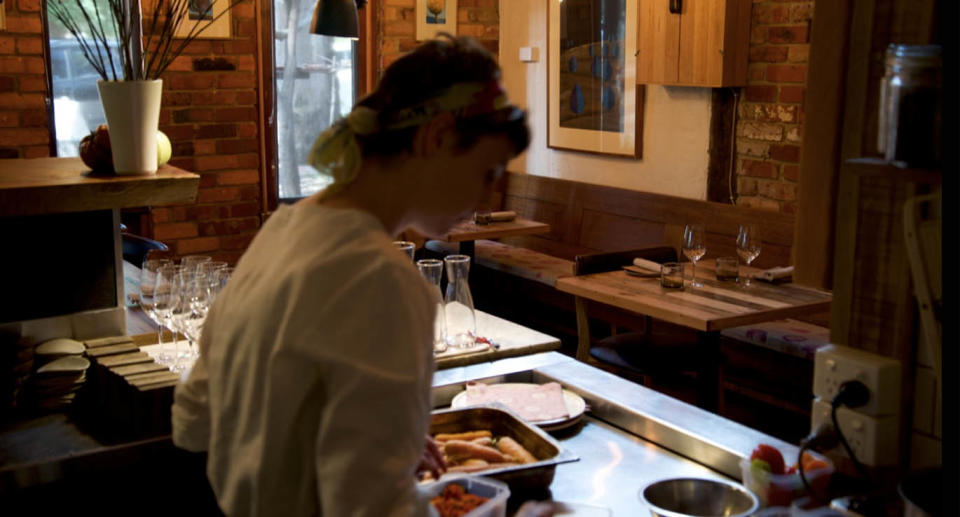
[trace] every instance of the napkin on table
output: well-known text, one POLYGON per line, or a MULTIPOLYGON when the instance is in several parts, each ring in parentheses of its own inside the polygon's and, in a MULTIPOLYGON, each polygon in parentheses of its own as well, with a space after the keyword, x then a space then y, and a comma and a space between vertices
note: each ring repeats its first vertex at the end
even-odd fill
POLYGON ((641 258, 633 258, 633 264, 638 267, 654 272, 659 273, 661 270, 661 264, 659 263, 641 258))
POLYGON ((776 267, 757 272, 753 276, 755 279, 769 282, 783 282, 791 279, 794 268, 793 266, 787 266, 783 267, 776 267))

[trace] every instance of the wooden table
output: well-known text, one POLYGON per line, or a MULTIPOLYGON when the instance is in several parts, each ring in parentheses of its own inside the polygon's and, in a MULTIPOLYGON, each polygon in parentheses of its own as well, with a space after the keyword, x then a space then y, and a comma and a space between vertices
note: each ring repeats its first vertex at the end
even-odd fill
POLYGON ((474 241, 481 239, 493 239, 511 236, 548 233, 551 229, 548 224, 517 217, 513 221, 493 222, 483 225, 476 224, 472 221, 463 221, 452 228, 446 235, 439 237, 439 240, 460 243, 460 253, 473 257, 475 246, 474 241))
MULTIPOLYGON (((734 282, 720 282, 716 280, 712 260, 697 265, 697 277, 705 286, 701 288, 686 287, 679 291, 661 289, 658 278, 642 278, 629 275, 622 270, 595 274, 559 278, 556 284, 557 289, 585 299, 613 306, 697 330, 704 355, 699 358, 698 379, 698 403, 706 409, 716 410, 719 391, 719 339, 721 330, 748 324, 828 311, 832 300, 831 293, 793 284, 774 285, 754 280, 748 288, 734 282)), ((741 274, 747 274, 757 269, 741 267, 741 274)), ((686 272, 688 278, 690 267, 687 263, 686 272)))
POLYGON ((438 370, 496 360, 501 358, 512 357, 556 350, 562 346, 559 339, 487 313, 477 310, 477 332, 480 337, 486 338, 496 344, 496 348, 489 349, 478 352, 448 357, 439 357, 435 363, 438 370))

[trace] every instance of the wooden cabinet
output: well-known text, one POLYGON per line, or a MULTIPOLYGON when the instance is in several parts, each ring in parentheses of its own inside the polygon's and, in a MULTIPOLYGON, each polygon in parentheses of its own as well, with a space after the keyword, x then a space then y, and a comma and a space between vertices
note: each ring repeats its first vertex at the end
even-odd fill
POLYGON ((741 86, 746 84, 751 13, 751 0, 639 0, 637 80, 638 84, 655 84, 710 87, 741 86))

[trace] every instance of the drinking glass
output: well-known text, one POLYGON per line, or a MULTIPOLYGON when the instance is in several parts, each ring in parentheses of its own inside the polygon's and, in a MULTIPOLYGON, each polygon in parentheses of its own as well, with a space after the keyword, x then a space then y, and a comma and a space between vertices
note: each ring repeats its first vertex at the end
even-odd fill
POLYGON ((393 244, 399 249, 408 255, 409 258, 412 262, 414 260, 415 250, 416 246, 415 243, 407 241, 394 241, 393 244))
POLYGON ((212 257, 204 255, 190 255, 184 256, 181 260, 181 266, 190 271, 196 272, 200 264, 210 262, 212 261, 212 257))
POLYGON ((716 266, 715 270, 717 281, 736 281, 738 278, 738 261, 737 257, 718 257, 716 260, 716 266))
POLYGON ((175 361, 176 332, 172 328, 172 311, 177 302, 175 288, 175 278, 177 273, 183 271, 182 266, 171 265, 162 266, 158 271, 154 293, 154 311, 162 326, 167 327, 173 334, 173 353, 166 344, 161 341, 157 358, 160 363, 170 367, 175 361))
MULTIPOLYGON (((739 227, 737 239, 737 252, 741 259, 749 266, 759 255, 761 251, 761 243, 758 226, 751 224, 744 224, 739 227)), ((750 279, 749 274, 743 278, 743 286, 750 286, 750 279)))
POLYGON ((162 327, 162 320, 157 314, 155 304, 155 289, 159 270, 165 266, 173 266, 172 260, 164 259, 148 259, 143 262, 141 269, 140 282, 140 306, 143 311, 153 322, 157 324, 158 342, 162 347, 163 340, 162 327))
POLYGON ((190 299, 191 293, 191 286, 195 284, 197 280, 196 272, 188 269, 184 269, 175 275, 172 287, 172 296, 170 316, 171 328, 174 332, 174 361, 171 370, 178 373, 183 371, 185 367, 185 360, 192 355, 192 347, 188 340, 188 349, 182 351, 178 337, 181 332, 187 338, 187 322, 192 314, 190 299))
POLYGON ((436 292, 438 303, 434 326, 434 353, 441 353, 447 351, 447 344, 445 338, 445 325, 443 297, 440 288, 440 284, 443 273, 443 262, 436 259, 421 259, 416 262, 417 267, 424 278, 432 287, 436 292))
POLYGON ((683 264, 678 262, 666 262, 661 265, 661 287, 667 289, 682 289, 684 284, 683 269, 683 264))
POLYGON ((212 287, 210 279, 206 276, 197 274, 194 281, 186 285, 186 293, 185 297, 188 301, 189 313, 183 322, 183 331, 187 338, 190 351, 190 359, 195 359, 199 356, 198 343, 200 334, 208 312, 211 299, 211 291, 212 287))
POLYGON ((214 285, 214 291, 213 295, 215 297, 225 288, 233 273, 235 269, 234 267, 226 267, 218 270, 217 273, 217 279, 214 285))
POLYGON ((476 318, 472 296, 468 282, 470 257, 466 255, 449 255, 443 259, 446 269, 448 282, 444 302, 444 315, 446 328, 445 337, 448 346, 455 349, 466 348, 475 345, 476 327, 476 318))
POLYGON ((692 274, 691 287, 701 287, 704 285, 696 279, 696 263, 705 255, 706 249, 703 224, 687 224, 684 230, 682 245, 682 253, 692 262, 692 274))

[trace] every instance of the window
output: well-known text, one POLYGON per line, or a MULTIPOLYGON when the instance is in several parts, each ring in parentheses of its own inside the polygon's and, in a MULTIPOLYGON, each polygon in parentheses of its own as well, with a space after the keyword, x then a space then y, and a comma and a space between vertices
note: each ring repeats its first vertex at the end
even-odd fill
MULTIPOLYGON (((49 16, 50 52, 50 68, 54 108, 54 130, 57 147, 57 156, 66 157, 78 156, 80 140, 105 121, 97 87, 97 82, 100 77, 84 56, 79 44, 58 21, 55 16, 49 16)), ((115 40, 109 40, 110 45, 115 48, 119 42, 115 40)))
POLYGON ((276 129, 272 134, 277 163, 278 197, 282 199, 293 199, 311 195, 327 186, 329 179, 319 174, 307 161, 309 151, 317 136, 339 118, 349 113, 356 99, 357 85, 357 42, 351 39, 314 35, 308 32, 316 0, 274 0, 274 44, 276 108, 276 129))

